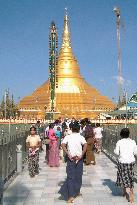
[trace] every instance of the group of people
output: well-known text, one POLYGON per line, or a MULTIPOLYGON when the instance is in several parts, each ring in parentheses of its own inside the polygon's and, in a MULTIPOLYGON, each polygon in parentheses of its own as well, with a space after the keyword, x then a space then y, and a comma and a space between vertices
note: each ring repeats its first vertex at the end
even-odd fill
MULTIPOLYGON (((102 148, 102 134, 103 130, 100 126, 100 124, 96 124, 96 127, 91 124, 89 120, 86 118, 80 121, 74 120, 67 120, 64 122, 56 121, 55 123, 51 123, 45 130, 45 136, 44 141, 46 145, 46 160, 47 164, 51 167, 59 167, 60 163, 60 153, 62 153, 66 163, 66 169, 67 177, 59 192, 68 203, 73 203, 75 198, 81 195, 80 190, 82 185, 83 165, 83 161, 87 165, 96 164, 95 157, 95 152, 99 154, 102 148)), ((137 149, 136 142, 128 137, 130 133, 128 128, 122 128, 120 135, 122 139, 117 142, 116 147, 114 151, 118 158, 117 185, 123 187, 123 196, 127 197, 128 201, 133 202, 134 198, 133 190, 134 186, 134 175, 135 155, 137 155, 137 149)), ((39 167, 38 163, 39 159, 39 150, 42 146, 42 141, 39 135, 37 135, 37 130, 35 126, 30 127, 30 135, 27 137, 26 142, 28 149, 28 167, 30 176, 33 177, 37 176, 39 172, 39 167)))
POLYGON ((79 132, 85 139, 87 143, 87 148, 86 152, 84 156, 84 161, 86 165, 92 165, 90 164, 96 165, 94 152, 99 153, 101 152, 102 142, 102 137, 103 137, 102 133, 103 129, 101 128, 99 123, 96 124, 96 128, 87 118, 84 119, 80 121, 73 120, 69 121, 67 121, 67 120, 61 124, 59 121, 55 121, 55 123, 51 123, 46 129, 45 131, 46 141, 46 160, 48 165, 52 167, 60 166, 59 165, 59 160, 60 158, 64 160, 62 161, 66 161, 66 154, 63 149, 63 153, 62 150, 61 142, 63 141, 64 137, 68 135, 69 137, 72 133, 72 127, 75 122, 77 122, 79 124, 80 128, 79 132))

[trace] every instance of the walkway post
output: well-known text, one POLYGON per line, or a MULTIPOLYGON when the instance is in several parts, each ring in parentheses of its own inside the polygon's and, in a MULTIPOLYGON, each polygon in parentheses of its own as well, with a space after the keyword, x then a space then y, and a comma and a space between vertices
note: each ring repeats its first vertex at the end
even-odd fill
POLYGON ((16 152, 17 150, 17 173, 23 172, 22 171, 22 145, 18 144, 20 145, 15 146, 17 147, 16 152))
POLYGON ((4 182, 1 176, 0 178, 0 205, 3 205, 3 192, 4 186, 4 182))

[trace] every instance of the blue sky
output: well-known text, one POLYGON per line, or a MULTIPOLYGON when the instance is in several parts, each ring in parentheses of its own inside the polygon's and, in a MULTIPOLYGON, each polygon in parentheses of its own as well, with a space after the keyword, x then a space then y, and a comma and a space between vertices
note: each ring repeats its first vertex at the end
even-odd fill
POLYGON ((118 74, 117 61, 116 20, 113 10, 113 6, 118 6, 121 10, 121 19, 122 23, 121 32, 122 68, 122 74, 124 79, 123 88, 127 90, 129 97, 132 93, 137 91, 137 53, 136 49, 137 45, 137 0, 53 0, 0 0, 0 77, 0 97, 2 97, 5 89, 9 88, 11 93, 13 93, 16 99, 21 98, 32 93, 36 88, 44 83, 48 78, 48 43, 49 27, 52 20, 54 20, 58 28, 59 42, 59 48, 61 44, 61 37, 63 26, 64 8, 68 6, 68 11, 70 22, 71 39, 73 51, 78 61, 80 67, 81 73, 89 84, 95 87, 103 94, 116 101, 118 97, 118 88, 116 80, 118 74))

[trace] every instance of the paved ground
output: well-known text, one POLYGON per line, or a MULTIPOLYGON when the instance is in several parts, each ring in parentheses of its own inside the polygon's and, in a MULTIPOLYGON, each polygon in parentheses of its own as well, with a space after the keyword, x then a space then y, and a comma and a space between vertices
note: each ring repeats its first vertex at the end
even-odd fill
MULTIPOLYGON (((66 176, 65 171, 65 164, 61 162, 61 166, 58 168, 51 168, 47 166, 44 162, 44 152, 40 154, 40 173, 38 177, 31 179, 28 174, 27 167, 25 169, 14 181, 7 189, 4 194, 4 205, 60 205, 64 205, 67 203, 64 201, 59 199, 58 191, 60 187, 66 176)), ((96 156, 97 165, 93 166, 94 165, 84 167, 83 183, 81 191, 82 193, 82 197, 77 198, 74 203, 76 205, 126 205, 130 204, 122 197, 119 189, 115 186, 116 172, 116 167, 105 155, 101 154, 96 156)), ((137 205, 137 194, 135 194, 136 200, 135 205, 137 205)), ((137 185, 135 185, 135 190, 137 190, 137 185)))

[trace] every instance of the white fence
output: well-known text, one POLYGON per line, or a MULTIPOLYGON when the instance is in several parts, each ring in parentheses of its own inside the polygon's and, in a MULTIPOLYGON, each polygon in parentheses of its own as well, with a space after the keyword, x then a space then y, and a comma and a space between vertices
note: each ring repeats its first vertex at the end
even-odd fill
MULTIPOLYGON (((129 119, 125 120, 119 119, 110 119, 108 120, 104 119, 100 119, 92 120, 91 118, 91 122, 94 123, 109 124, 126 124, 124 123, 129 124, 137 124, 137 119, 129 119)), ((5 124, 3 123, 8 124, 8 123, 15 124, 34 124, 36 123, 38 119, 0 119, 0 123, 5 124)), ((42 123, 44 123, 48 122, 48 121, 44 119, 42 119, 38 120, 42 123)))

